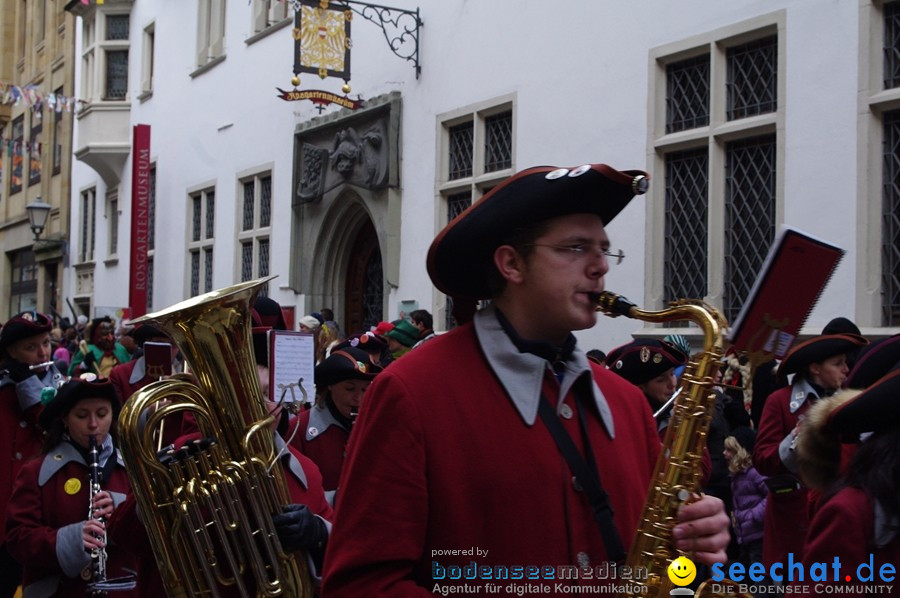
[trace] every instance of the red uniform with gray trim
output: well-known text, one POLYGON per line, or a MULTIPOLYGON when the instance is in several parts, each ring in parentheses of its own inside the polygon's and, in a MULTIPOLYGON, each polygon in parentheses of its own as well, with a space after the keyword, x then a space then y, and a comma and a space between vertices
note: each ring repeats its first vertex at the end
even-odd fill
MULTIPOLYGON (((346 596, 431 596, 435 584, 433 562, 442 567, 476 564, 494 566, 598 566, 606 561, 606 550, 585 493, 575 487, 571 471, 539 417, 531 426, 525 422, 485 358, 472 324, 466 324, 423 345, 381 373, 371 384, 351 438, 337 503, 336 522, 326 555, 323 594, 332 598, 346 596)), ((602 367, 592 363, 593 378, 608 403, 616 437, 611 437, 592 405, 586 405, 586 426, 602 482, 614 509, 614 523, 626 548, 631 544, 646 497, 650 478, 661 445, 647 404, 637 387, 602 367)), ((572 392, 564 397, 561 422, 582 451, 581 433, 572 392)), ((541 388, 547 397, 557 400, 560 388, 554 376, 546 375, 541 388)), ((470 585, 487 582, 465 580, 470 585)))

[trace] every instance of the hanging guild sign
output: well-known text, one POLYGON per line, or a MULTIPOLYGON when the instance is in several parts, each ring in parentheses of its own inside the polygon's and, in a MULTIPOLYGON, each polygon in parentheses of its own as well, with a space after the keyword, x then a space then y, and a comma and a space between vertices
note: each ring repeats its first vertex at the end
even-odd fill
MULTIPOLYGON (((293 33, 295 44, 294 75, 305 72, 316 74, 321 78, 332 77, 342 78, 346 83, 350 78, 350 50, 351 46, 350 25, 352 18, 352 12, 346 4, 324 0, 302 0, 295 14, 295 26, 293 33)), ((349 85, 345 85, 345 93, 349 93, 349 85)))

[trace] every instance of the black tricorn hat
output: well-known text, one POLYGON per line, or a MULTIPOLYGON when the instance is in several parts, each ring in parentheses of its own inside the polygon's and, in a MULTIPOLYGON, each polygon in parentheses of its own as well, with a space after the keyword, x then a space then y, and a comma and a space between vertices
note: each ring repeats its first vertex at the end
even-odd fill
POLYGON ((798 372, 807 365, 820 362, 831 357, 849 352, 868 343, 865 338, 854 334, 833 334, 831 335, 821 335, 802 342, 792 347, 779 366, 777 373, 777 378, 784 382, 787 375, 798 372))
POLYGON ((846 388, 865 389, 885 375, 900 363, 900 334, 898 334, 869 344, 862 348, 852 369, 849 373, 844 385, 846 388))
POLYGON ((589 213, 598 215, 606 226, 627 204, 634 195, 646 192, 649 179, 647 173, 637 170, 619 171, 605 164, 587 164, 571 168, 547 166, 533 167, 515 174, 500 184, 451 221, 432 242, 427 257, 427 270, 435 286, 446 294, 459 298, 482 299, 490 296, 486 273, 494 252, 513 231, 553 218, 570 214, 589 213))
POLYGON ((835 408, 828 416, 827 425, 829 429, 838 432, 844 441, 855 442, 859 434, 867 432, 875 432, 900 425, 900 369, 890 372, 854 397, 835 408))
POLYGON ((347 347, 331 353, 329 357, 324 360, 315 367, 315 383, 320 391, 327 386, 346 380, 354 379, 363 380, 371 380, 383 369, 371 362, 369 356, 365 351, 354 347, 347 347))
POLYGON ((650 339, 645 338, 636 340, 611 350, 607 356, 607 364, 608 368, 634 384, 641 384, 651 380, 670 369, 686 363, 688 356, 674 344, 664 340, 650 339))
POLYGON ((28 311, 22 312, 11 318, 0 329, 0 351, 3 351, 12 344, 19 341, 36 335, 50 332, 52 328, 52 322, 48 316, 37 312, 28 311))
POLYGON ((164 338, 169 339, 169 335, 162 330, 149 324, 141 324, 132 330, 129 334, 133 337, 135 342, 138 346, 142 347, 146 341, 152 338, 164 338))
POLYGON ((54 420, 71 410, 79 400, 90 398, 97 398, 109 400, 113 410, 113 421, 117 418, 120 408, 120 402, 114 386, 107 378, 100 378, 92 380, 80 378, 74 378, 60 387, 52 398, 45 405, 39 417, 39 422, 42 428, 47 429, 54 420))
POLYGON ((351 335, 336 345, 333 350, 334 351, 350 348, 356 348, 361 349, 368 353, 379 355, 389 347, 384 339, 373 332, 368 331, 362 333, 351 335))

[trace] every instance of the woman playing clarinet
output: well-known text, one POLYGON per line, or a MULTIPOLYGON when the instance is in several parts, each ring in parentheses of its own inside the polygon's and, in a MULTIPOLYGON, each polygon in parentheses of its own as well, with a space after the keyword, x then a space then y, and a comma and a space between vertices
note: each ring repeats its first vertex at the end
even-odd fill
POLYGON ((129 484, 125 469, 116 451, 111 428, 121 406, 113 385, 106 379, 77 379, 66 383, 56 393, 52 388, 45 392, 46 403, 39 422, 47 433, 42 458, 32 460, 23 467, 16 480, 10 501, 7 522, 7 543, 10 554, 22 564, 24 595, 30 597, 52 596, 65 597, 103 596, 111 586, 123 598, 137 595, 128 579, 128 571, 134 569, 132 559, 126 552, 107 545, 105 523, 128 490, 129 484))

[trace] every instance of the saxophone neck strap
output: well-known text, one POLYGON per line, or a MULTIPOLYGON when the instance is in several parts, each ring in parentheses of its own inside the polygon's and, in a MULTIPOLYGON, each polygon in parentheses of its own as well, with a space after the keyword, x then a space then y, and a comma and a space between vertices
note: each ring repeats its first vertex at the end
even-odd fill
POLYGON ((539 403, 539 415, 553 438, 561 454, 565 459, 576 481, 587 495, 594 513, 594 517, 607 551, 607 558, 618 563, 625 559, 626 554, 613 520, 613 512, 608 495, 602 487, 599 474, 589 441, 585 419, 585 412, 581 402, 576 397, 575 402, 577 407, 580 428, 587 457, 586 461, 563 426, 550 401, 542 394, 539 403))

